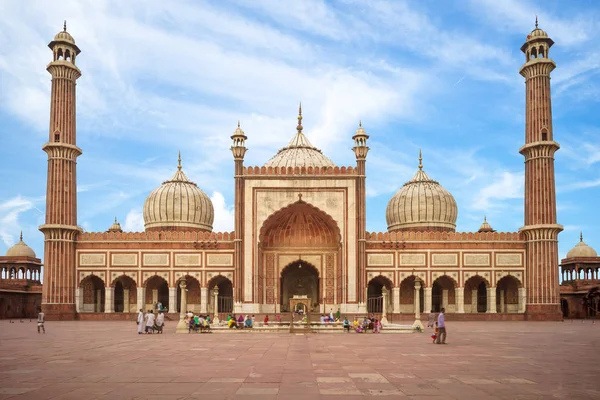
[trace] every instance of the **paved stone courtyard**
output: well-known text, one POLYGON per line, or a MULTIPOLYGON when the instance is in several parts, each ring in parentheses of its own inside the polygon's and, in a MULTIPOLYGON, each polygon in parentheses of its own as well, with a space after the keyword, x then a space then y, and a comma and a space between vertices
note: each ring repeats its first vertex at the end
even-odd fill
POLYGON ((576 399, 600 398, 600 324, 575 322, 553 323, 505 322, 449 322, 448 345, 433 345, 428 334, 377 335, 373 334, 201 334, 183 335, 174 333, 174 323, 169 324, 164 335, 137 335, 134 322, 47 322, 47 335, 37 334, 35 323, 28 320, 24 323, 0 321, 0 399, 219 399, 242 398, 271 399, 315 399, 383 396, 419 399, 442 397, 456 399, 544 399, 553 398, 576 399))

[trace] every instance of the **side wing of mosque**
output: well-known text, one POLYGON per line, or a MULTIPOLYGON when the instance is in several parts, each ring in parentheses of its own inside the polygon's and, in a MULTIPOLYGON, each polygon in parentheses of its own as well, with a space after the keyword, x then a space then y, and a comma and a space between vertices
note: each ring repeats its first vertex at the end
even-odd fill
POLYGON ((80 51, 65 27, 49 45, 54 57, 46 69, 53 75, 49 140, 42 148, 48 155, 48 175, 46 221, 39 229, 45 234, 45 267, 42 306, 49 319, 103 319, 154 307, 159 302, 171 312, 179 312, 180 282, 185 282, 188 309, 201 313, 233 313, 271 314, 291 312, 292 298, 300 299, 314 314, 340 310, 343 314, 381 313, 385 309, 390 319, 413 319, 415 313, 445 310, 455 319, 561 319, 557 237, 563 226, 557 224, 554 173, 554 154, 559 148, 553 136, 550 97, 550 73, 556 66, 548 54, 553 41, 536 25, 521 48, 526 60, 519 72, 524 76, 527 92, 525 140, 520 152, 525 157, 525 222, 513 232, 495 232, 485 218, 478 232, 456 232, 458 207, 452 195, 425 172, 421 156, 415 173, 389 201, 386 212, 388 232, 366 233, 366 167, 369 136, 360 124, 353 137, 356 165, 337 166, 311 143, 303 131, 301 108, 296 131, 288 144, 262 166, 244 165, 247 137, 239 125, 231 137, 235 171, 235 226, 233 232, 212 232, 214 212, 210 198, 186 176, 180 159, 173 176, 149 194, 144 205, 145 232, 123 232, 117 220, 106 232, 82 232, 77 224, 75 161, 83 152, 76 146, 75 81, 82 75, 75 63, 80 51))

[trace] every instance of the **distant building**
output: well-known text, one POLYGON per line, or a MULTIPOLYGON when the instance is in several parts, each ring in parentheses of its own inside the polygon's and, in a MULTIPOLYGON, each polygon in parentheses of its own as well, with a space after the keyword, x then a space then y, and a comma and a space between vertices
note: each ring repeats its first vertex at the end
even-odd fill
POLYGON ((562 283, 560 287, 562 313, 565 318, 596 318, 600 316, 600 258, 595 250, 583 241, 583 235, 581 234, 579 243, 568 252, 566 258, 561 261, 561 265, 562 283), (593 294, 594 290, 598 291, 598 294, 593 294))
MULTIPOLYGON (((82 232, 77 223, 76 159, 83 152, 76 144, 76 80, 82 75, 75 62, 81 51, 65 27, 49 45, 54 57, 47 67, 52 77, 51 106, 49 141, 42 148, 48 155, 46 222, 39 228, 45 235, 45 262, 43 306, 48 318, 121 318, 114 313, 132 313, 161 304, 172 312, 179 308, 180 282, 186 281, 187 308, 202 313, 214 310, 215 301, 220 312, 281 313, 289 311, 292 296, 305 296, 308 310, 320 313, 338 309, 346 315, 382 311, 384 298, 391 318, 414 318, 415 311, 436 312, 445 307, 450 318, 561 320, 559 293, 558 234, 564 228, 557 224, 555 186, 554 153, 560 148, 553 135, 549 74, 556 67, 548 53, 554 42, 536 25, 521 48, 526 60, 519 72, 526 80, 525 144, 519 149, 525 160, 525 225, 515 232, 496 233, 485 219, 479 232, 455 232, 458 208, 452 195, 424 171, 421 156, 415 175, 390 199, 386 212, 388 232, 366 232, 366 163, 369 137, 360 123, 352 139, 356 165, 338 166, 311 144, 303 130, 301 109, 295 134, 281 150, 262 166, 244 166, 247 137, 239 124, 231 137, 234 162, 235 222, 234 232, 218 233, 212 231, 214 212, 210 198, 184 174, 180 160, 174 175, 149 194, 144 205, 145 232, 124 232, 116 222, 107 232, 82 232)), ((389 180, 407 179, 389 175, 389 180)))
POLYGON ((42 294, 42 286, 40 280, 42 263, 31 248, 23 242, 23 238, 21 233, 20 241, 16 244, 8 249, 6 256, 0 256, 0 319, 19 318, 32 318, 37 316, 37 309, 41 306, 42 294))

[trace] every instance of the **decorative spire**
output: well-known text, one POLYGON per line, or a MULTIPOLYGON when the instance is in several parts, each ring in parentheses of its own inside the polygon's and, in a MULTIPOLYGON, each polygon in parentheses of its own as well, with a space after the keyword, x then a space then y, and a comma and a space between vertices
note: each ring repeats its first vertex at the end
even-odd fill
POLYGON ((484 214, 484 223, 487 222, 486 216, 484 214))
POLYGON ((20 241, 23 241, 23 234, 21 229, 20 236, 20 241))
POLYGON ((359 120, 359 128, 362 128, 362 120, 359 120))
POLYGON ((302 108, 301 103, 300 101, 299 109, 298 122, 297 129, 298 133, 301 133, 303 129, 302 122, 302 108))
POLYGON ((238 128, 240 128, 241 124, 239 119, 238 121, 238 126, 237 124, 238 128))
POLYGON ((178 169, 180 172, 182 167, 181 164, 181 155, 179 150, 178 153, 178 169))
POLYGON ((117 218, 115 215, 114 220, 115 225, 117 222, 117 218))
POLYGON ((64 20, 63 30, 65 33, 67 28, 66 25, 66 20, 64 20))
POLYGON ((581 231, 580 234, 580 242, 583 242, 583 236, 581 231))
POLYGON ((419 155, 419 170, 422 170, 423 169, 422 160, 422 151, 420 148, 419 155))
POLYGON ((536 30, 538 27, 538 18, 536 14, 535 26, 536 30))

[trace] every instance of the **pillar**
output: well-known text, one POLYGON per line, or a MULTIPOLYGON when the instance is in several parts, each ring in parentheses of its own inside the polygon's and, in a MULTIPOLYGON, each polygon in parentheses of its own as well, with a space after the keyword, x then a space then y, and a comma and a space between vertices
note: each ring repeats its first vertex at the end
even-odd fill
POLYGON ((424 329, 424 327, 420 319, 420 293, 421 283, 420 279, 415 281, 414 290, 414 294, 415 316, 415 321, 413 324, 413 329, 418 330, 422 332, 424 329))
POLYGON ((108 288, 105 288, 105 313, 110 313, 114 312, 114 300, 113 302, 114 296, 114 288, 110 287, 106 287, 108 288))
POLYGON ((384 325, 384 324, 388 324, 387 315, 387 307, 389 296, 389 292, 387 288, 383 286, 382 291, 382 298, 383 296, 382 302, 383 300, 382 309, 381 324, 384 325))
POLYGON ((218 286, 215 285, 213 292, 213 302, 214 306, 213 308, 214 312, 213 323, 218 323, 220 322, 218 314, 218 297, 219 291, 218 286))
POLYGON ((456 312, 459 313, 464 313, 464 287, 459 287, 455 288, 455 299, 457 307, 456 312))
POLYGON ((83 290, 79 287, 77 287, 76 290, 76 312, 79 313, 83 311, 83 290))
POLYGON ((144 287, 138 287, 137 290, 137 311, 141 310, 145 310, 145 300, 146 288, 144 287))
POLYGON ((130 291, 129 289, 124 289, 123 291, 124 301, 124 305, 123 312, 125 313, 129 313, 130 311, 130 303, 129 299, 130 291))
POLYGON ((392 300, 393 306, 392 313, 400 313, 400 288, 398 287, 394 287, 396 288, 392 288, 392 300))
POLYGON ((201 287, 200 290, 201 301, 200 308, 200 312, 203 314, 208 314, 208 288, 204 287, 201 287))
POLYGON ((518 291, 518 305, 519 313, 525 313, 526 311, 527 292, 527 288, 519 288, 518 291))
POLYGON ((491 288, 487 288, 488 308, 487 312, 490 313, 496 313, 496 287, 489 287, 491 288))
POLYGON ((499 312, 501 313, 505 313, 506 312, 505 299, 505 292, 504 290, 500 290, 500 308, 499 312))
POLYGON ((169 287, 169 303, 167 306, 169 312, 172 312, 176 313, 177 311, 177 305, 176 307, 177 299, 177 287, 169 287))
POLYGON ((448 306, 448 296, 449 290, 447 289, 443 289, 442 292, 442 308, 446 309, 447 312, 448 310, 447 311, 448 306))
POLYGON ((430 313, 432 310, 432 288, 430 287, 426 287, 422 290, 424 290, 424 312, 430 313))
POLYGON ((95 297, 94 312, 101 312, 102 306, 102 291, 101 289, 97 289, 95 295, 95 297))
POLYGON ((180 307, 179 320, 178 324, 176 328, 176 333, 184 333, 188 332, 188 326, 186 321, 187 295, 186 282, 187 281, 183 280, 179 282, 180 294, 181 292, 180 301, 180 307))
POLYGON ((478 311, 478 291, 477 289, 473 289, 472 291, 471 304, 471 313, 477 313, 478 311))

